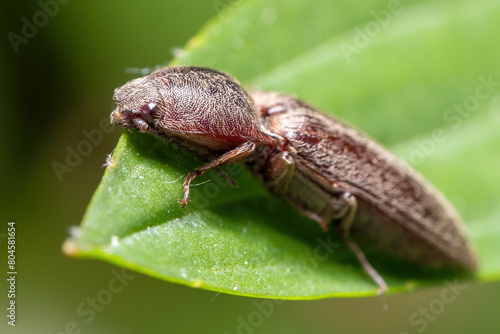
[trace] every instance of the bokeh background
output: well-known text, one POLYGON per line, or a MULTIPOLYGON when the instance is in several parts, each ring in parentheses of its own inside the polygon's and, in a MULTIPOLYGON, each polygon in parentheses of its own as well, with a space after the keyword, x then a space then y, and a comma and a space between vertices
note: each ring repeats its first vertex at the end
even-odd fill
POLYGON ((70 227, 79 224, 91 197, 101 178, 106 157, 113 149, 121 133, 120 129, 109 130, 72 171, 62 174, 62 181, 53 170, 53 162, 65 162, 68 147, 75 149, 85 137, 81 131, 99 129, 103 119, 107 119, 113 107, 112 95, 114 88, 139 75, 132 70, 169 63, 178 48, 182 47, 204 24, 230 2, 225 0, 183 1, 79 1, 73 0, 57 2, 58 6, 53 15, 15 51, 7 38, 10 31, 20 35, 26 17, 30 20, 42 7, 39 1, 2 2, 1 88, 0 103, 2 119, 1 144, 0 245, 3 256, 1 268, 6 268, 5 243, 8 221, 15 221, 17 229, 17 320, 15 329, 6 324, 7 286, 4 278, 0 284, 1 316, 0 332, 5 333, 274 333, 367 333, 467 333, 472 332, 497 333, 500 327, 498 323, 498 298, 500 294, 500 283, 467 283, 454 302, 447 304, 438 316, 424 316, 425 309, 436 306, 444 287, 439 287, 382 298, 332 299, 313 301, 289 301, 272 305, 256 299, 218 294, 168 283, 133 272, 126 272, 130 277, 123 286, 109 286, 121 269, 106 263, 96 261, 68 259, 61 253, 61 247, 70 227), (107 304, 83 315, 94 298, 106 298, 107 304), (110 295, 106 292, 114 287, 116 292, 110 295), (265 312, 259 311, 263 304, 268 307, 265 312))

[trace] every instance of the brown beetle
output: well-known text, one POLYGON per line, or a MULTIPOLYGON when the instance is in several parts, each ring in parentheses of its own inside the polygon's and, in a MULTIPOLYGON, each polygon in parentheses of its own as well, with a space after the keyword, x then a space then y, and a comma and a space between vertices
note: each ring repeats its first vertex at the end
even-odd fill
POLYGON ((472 271, 476 266, 476 260, 463 231, 463 224, 455 211, 445 198, 417 173, 409 168, 383 147, 359 132, 337 120, 324 114, 295 98, 284 94, 264 92, 253 92, 251 97, 244 91, 236 80, 221 72, 199 67, 167 67, 142 78, 133 80, 115 91, 116 108, 111 115, 112 123, 128 128, 149 132, 202 156, 212 161, 188 174, 184 182, 184 197, 180 202, 184 205, 188 203, 190 182, 199 174, 223 164, 244 161, 251 172, 267 188, 316 222, 326 231, 331 223, 339 228, 343 237, 366 271, 378 283, 380 294, 387 288, 384 280, 370 264, 351 237, 368 242, 401 258, 433 267, 456 267, 472 271))

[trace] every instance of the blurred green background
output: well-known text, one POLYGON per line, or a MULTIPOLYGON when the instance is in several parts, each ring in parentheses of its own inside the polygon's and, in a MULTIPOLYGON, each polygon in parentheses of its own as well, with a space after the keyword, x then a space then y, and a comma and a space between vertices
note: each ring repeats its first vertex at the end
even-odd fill
POLYGON ((68 147, 75 149, 85 137, 81 131, 99 129, 102 119, 107 120, 113 107, 112 96, 114 88, 139 75, 127 73, 126 68, 152 67, 171 61, 175 48, 180 48, 212 17, 216 16, 229 1, 128 1, 114 2, 69 0, 66 4, 59 4, 58 10, 16 53, 8 39, 9 31, 20 35, 24 17, 31 19, 42 8, 38 1, 2 2, 3 39, 1 57, 1 105, 3 120, 2 138, 0 247, 4 249, 8 221, 15 221, 17 228, 17 327, 12 328, 6 324, 7 287, 3 278, 0 291, 3 313, 0 331, 10 333, 103 333, 171 332, 180 333, 320 333, 325 332, 348 333, 468 333, 474 331, 498 333, 498 298, 500 294, 500 283, 466 283, 466 288, 453 303, 446 304, 437 316, 425 316, 425 309, 438 307, 443 287, 383 298, 336 299, 301 302, 287 301, 277 305, 255 299, 224 295, 168 283, 129 271, 130 278, 122 288, 115 278, 122 269, 97 261, 79 261, 64 257, 60 249, 70 227, 79 224, 87 205, 101 178, 106 157, 115 146, 121 130, 115 128, 109 133, 103 133, 103 138, 71 172, 63 173, 61 182, 53 171, 52 163, 65 161, 68 147), (95 298, 107 302, 92 314, 90 305, 95 298))

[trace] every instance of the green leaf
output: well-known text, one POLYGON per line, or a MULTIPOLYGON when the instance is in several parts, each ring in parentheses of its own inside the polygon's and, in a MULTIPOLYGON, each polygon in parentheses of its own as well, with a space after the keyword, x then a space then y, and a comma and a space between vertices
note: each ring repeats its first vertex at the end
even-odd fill
MULTIPOLYGON (((257 88, 292 93, 324 110, 347 120, 387 146, 421 172, 453 202, 467 223, 471 238, 477 249, 481 265, 474 278, 484 281, 498 280, 500 276, 499 180, 500 148, 500 47, 495 34, 500 28, 500 2, 484 0, 472 3, 468 1, 328 1, 313 3, 304 0, 282 1, 259 0, 232 3, 191 40, 173 64, 198 65, 224 70, 236 77, 249 89, 257 88)), ((150 135, 133 132, 122 136, 103 178, 88 208, 80 229, 64 244, 67 255, 101 259, 169 281, 226 293, 269 298, 312 299, 333 296, 375 295, 377 287, 363 272, 352 254, 332 235, 323 235, 317 226, 268 193, 238 164, 226 166, 225 171, 239 182, 239 188, 232 188, 214 172, 196 178, 190 203, 184 209, 176 202, 182 195, 183 176, 204 163, 150 135)), ((441 283, 456 273, 428 273, 366 249, 366 255, 387 281, 390 293, 441 283)))

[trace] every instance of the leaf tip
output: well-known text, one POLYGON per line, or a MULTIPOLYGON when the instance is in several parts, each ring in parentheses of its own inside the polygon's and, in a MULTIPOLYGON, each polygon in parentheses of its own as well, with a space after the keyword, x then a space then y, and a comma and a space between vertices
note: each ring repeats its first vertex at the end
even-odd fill
POLYGON ((69 238, 65 240, 61 248, 63 253, 67 256, 72 258, 76 257, 79 252, 79 246, 78 248, 77 243, 74 238, 69 238))

